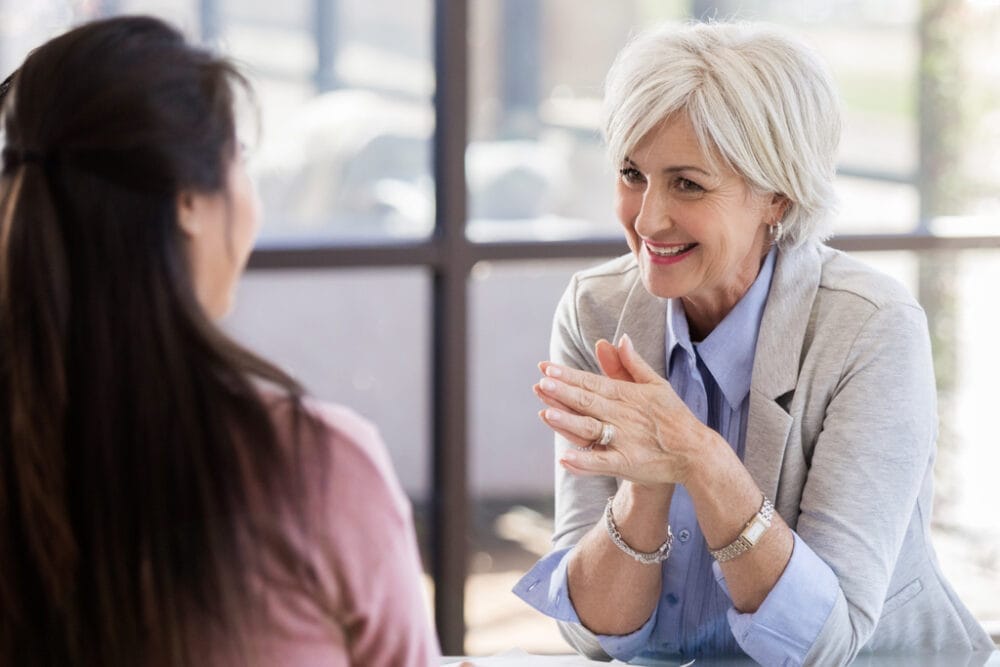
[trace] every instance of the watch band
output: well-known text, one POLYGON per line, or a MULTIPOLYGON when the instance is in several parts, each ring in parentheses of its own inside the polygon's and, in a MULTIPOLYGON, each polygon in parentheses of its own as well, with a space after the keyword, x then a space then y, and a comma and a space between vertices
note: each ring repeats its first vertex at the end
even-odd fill
POLYGON ((759 510, 747 523, 736 540, 726 546, 716 550, 710 550, 711 555, 720 563, 728 561, 750 550, 757 544, 764 533, 770 527, 774 509, 772 502, 765 495, 762 504, 759 510))

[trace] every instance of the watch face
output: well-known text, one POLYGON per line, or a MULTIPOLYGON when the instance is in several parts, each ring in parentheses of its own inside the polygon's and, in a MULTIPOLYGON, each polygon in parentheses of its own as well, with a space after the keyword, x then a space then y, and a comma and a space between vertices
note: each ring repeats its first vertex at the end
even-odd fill
POLYGON ((751 542, 751 544, 756 544, 768 526, 758 519, 753 521, 753 522, 746 530, 744 534, 747 540, 751 542))

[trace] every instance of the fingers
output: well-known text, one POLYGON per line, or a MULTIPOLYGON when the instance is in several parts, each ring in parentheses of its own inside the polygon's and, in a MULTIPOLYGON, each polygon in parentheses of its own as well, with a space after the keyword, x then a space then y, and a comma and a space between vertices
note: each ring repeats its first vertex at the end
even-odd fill
POLYGON ((539 363, 538 367, 546 377, 533 390, 546 405, 566 412, 592 416, 599 415, 603 418, 611 414, 608 408, 614 408, 614 404, 628 397, 635 383, 661 383, 665 381, 641 357, 635 350, 631 340, 626 333, 616 346, 601 338, 595 345, 595 354, 604 376, 546 361, 539 363))
POLYGON ((559 462, 563 467, 574 474, 583 475, 605 475, 614 474, 616 470, 614 463, 615 452, 605 448, 595 447, 585 451, 569 449, 563 452, 559 462))
POLYGON ((574 438, 583 442, 588 446, 600 438, 602 434, 604 423, 594 418, 570 413, 552 408, 540 412, 543 419, 550 428, 559 429, 561 433, 570 435, 574 438))
POLYGON ((539 417, 547 426, 570 442, 573 446, 583 450, 587 450, 598 446, 593 445, 593 439, 581 436, 573 431, 567 429, 563 423, 557 418, 553 421, 547 414, 552 410, 543 410, 538 413, 539 417))
POLYGON ((634 378, 636 382, 643 383, 658 382, 662 379, 637 352, 629 336, 624 333, 619 342, 618 347, 619 357, 622 363, 624 370, 630 374, 634 378))
MULTIPOLYGON (((581 389, 586 392, 614 400, 619 400, 622 396, 623 387, 630 386, 619 380, 569 367, 551 363, 546 363, 543 372, 548 378, 557 379, 561 383, 571 387, 581 389)), ((564 400, 562 401, 571 407, 576 407, 564 400)))
MULTIPOLYGON (((537 385, 545 396, 561 403, 572 412, 588 416, 598 416, 602 419, 606 419, 620 412, 621 406, 612 399, 606 398, 599 393, 586 387, 578 386, 550 377, 545 377, 537 385)), ((585 373, 582 379, 583 383, 595 388, 601 381, 609 381, 605 378, 585 373)), ((556 367, 550 367, 547 372, 551 375, 556 367)))
POLYGON ((554 398, 547 395, 543 392, 538 384, 533 385, 533 391, 538 398, 544 403, 550 407, 567 413, 576 414, 573 410, 554 398))
POLYGON ((630 373, 624 367, 619 357, 618 349, 607 340, 601 339, 595 344, 595 353, 601 369, 606 376, 612 379, 631 382, 634 381, 630 373))

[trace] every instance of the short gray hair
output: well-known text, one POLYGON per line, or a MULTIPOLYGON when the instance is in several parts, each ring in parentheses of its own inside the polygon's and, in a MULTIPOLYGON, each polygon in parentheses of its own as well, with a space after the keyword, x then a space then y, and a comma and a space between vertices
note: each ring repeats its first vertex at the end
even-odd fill
POLYGON ((779 193, 790 201, 782 221, 785 233, 780 244, 786 248, 827 239, 837 200, 833 185, 841 126, 840 102, 827 67, 808 46, 768 26, 745 23, 710 23, 706 24, 662 25, 639 34, 620 52, 608 74, 605 86, 605 137, 611 159, 618 167, 648 132, 675 113, 684 112, 690 118, 707 158, 718 155, 757 191, 779 193))

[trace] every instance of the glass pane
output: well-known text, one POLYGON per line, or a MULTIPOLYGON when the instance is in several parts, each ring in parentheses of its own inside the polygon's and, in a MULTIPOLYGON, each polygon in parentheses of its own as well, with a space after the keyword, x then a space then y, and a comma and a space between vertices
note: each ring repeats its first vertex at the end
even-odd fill
POLYGON ((425 569, 424 582, 429 604, 433 601, 433 585, 429 576, 430 422, 430 279, 425 269, 364 269, 309 271, 250 271, 243 276, 235 308, 225 322, 226 329, 240 341, 291 373, 317 398, 346 405, 375 424, 387 446, 397 474, 413 505, 418 541, 425 569))
POLYGON ((431 163, 433 68, 431 60, 431 1, 401 3, 384 0, 293 1, 244 3, 231 0, 223 4, 221 41, 231 53, 247 64, 259 96, 261 111, 261 141, 251 160, 266 214, 260 245, 391 239, 412 239, 430 234, 434 221, 433 182, 431 163))
POLYGON ((158 16, 175 24, 192 37, 198 37, 197 0, 110 0, 83 2, 70 2, 66 0, 0 0, 0 78, 4 78, 21 64, 31 50, 75 24, 112 14, 129 12, 158 16))
MULTIPOLYGON (((349 407, 377 425, 389 451, 396 472, 413 503, 419 543, 425 568, 429 568, 427 508, 430 484, 429 358, 430 280, 423 269, 354 269, 321 271, 253 271, 243 276, 236 308, 226 321, 226 328, 243 343, 283 367, 304 384, 311 395, 349 407)), ((425 576, 429 599, 433 599, 429 577, 425 576)))
MULTIPOLYGON (((736 2, 683 1, 656 3, 634 0, 618 3, 562 1, 494 3, 481 0, 472 5, 470 135, 467 163, 470 208, 467 232, 472 240, 552 239, 618 235, 612 203, 613 170, 607 165, 600 137, 600 106, 603 78, 613 58, 634 31, 664 20, 684 20, 693 16, 760 20, 778 23, 817 49, 832 69, 844 102, 845 124, 840 154, 842 176, 837 184, 844 201, 834 229, 839 233, 886 233, 914 231, 921 214, 917 177, 919 159, 917 93, 920 49, 917 0, 896 0, 888 12, 884 2, 838 3, 804 3, 797 0, 751 0, 736 2), (870 44, 880 44, 880 57, 871 58, 870 44)), ((998 153, 990 142, 979 163, 987 167, 998 153)), ((982 104, 996 109, 996 97, 983 96, 982 104)), ((977 72, 985 72, 990 59, 982 55, 977 72)))
POLYGON ((936 114, 950 121, 942 127, 934 127, 941 149, 934 157, 940 162, 931 166, 943 171, 937 181, 938 201, 931 212, 937 216, 964 216, 960 219, 937 220, 933 231, 948 234, 997 234, 1000 230, 1000 108, 1000 73, 997 56, 997 41, 1000 36, 1000 4, 992 0, 969 0, 962 4, 961 11, 949 13, 950 22, 943 26, 949 43, 956 46, 953 54, 943 50, 950 68, 940 86, 941 99, 936 114))
POLYGON ((620 232, 612 210, 613 172, 608 166, 599 132, 602 82, 607 69, 632 30, 644 14, 640 6, 652 3, 554 0, 510 2, 478 0, 470 5, 470 142, 466 162, 469 192, 468 236, 475 241, 522 239, 547 240, 588 236, 617 236, 620 232))
POLYGON ((477 264, 470 279, 470 494, 473 500, 473 528, 470 573, 466 588, 467 652, 471 655, 488 655, 518 646, 533 653, 570 652, 554 621, 540 614, 510 593, 511 586, 551 547, 554 458, 551 432, 534 416, 541 407, 530 388, 538 379, 537 363, 547 358, 553 312, 573 273, 599 260, 583 261, 532 261, 477 264))
POLYGON ((842 203, 833 228, 838 234, 903 233, 915 230, 920 216, 920 195, 916 186, 919 160, 917 98, 920 46, 918 33, 919 3, 915 0, 893 0, 890 11, 885 3, 871 0, 849 3, 825 2, 802 2, 798 0, 733 0, 720 2, 692 1, 692 8, 712 15, 764 21, 780 25, 817 50, 832 72, 843 104, 844 124, 839 154, 838 192, 842 203), (878 57, 872 57, 872 44, 879 44, 878 57))
POLYGON ((261 194, 265 222, 259 244, 306 244, 364 240, 415 239, 431 233, 435 211, 431 155, 433 72, 431 57, 432 6, 430 0, 401 3, 390 0, 289 0, 281 2, 222 0, 109 0, 90 2, 0 0, 0 63, 4 76, 21 62, 30 49, 72 25, 101 16, 130 12, 158 15, 182 28, 194 40, 205 38, 210 45, 235 58, 255 88, 260 123, 242 139, 250 148, 250 166, 261 194))
POLYGON ((838 175, 835 185, 840 201, 840 207, 836 217, 835 232, 841 234, 905 233, 912 231, 920 213, 920 195, 917 187, 911 184, 897 183, 838 175))

